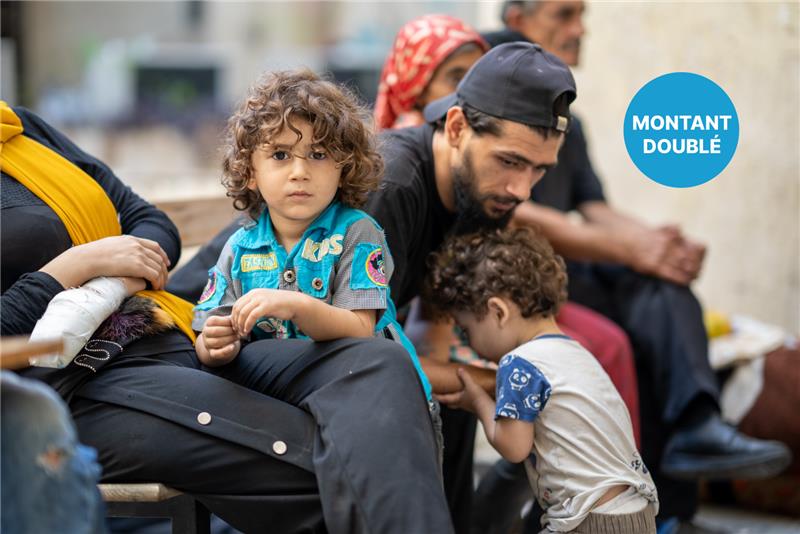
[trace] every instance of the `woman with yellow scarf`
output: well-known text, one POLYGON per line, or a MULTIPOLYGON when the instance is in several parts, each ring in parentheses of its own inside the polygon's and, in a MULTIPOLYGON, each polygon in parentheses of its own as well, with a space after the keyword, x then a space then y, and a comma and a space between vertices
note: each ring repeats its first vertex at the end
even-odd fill
MULTIPOLYGON (((56 390, 68 404, 81 441, 97 450, 105 482, 157 481, 192 494, 231 525, 244 532, 318 532, 325 526, 329 532, 387 531, 381 525, 403 528, 408 520, 396 516, 403 507, 381 507, 372 488, 400 488, 404 484, 441 485, 436 471, 409 474, 410 481, 385 481, 382 476, 386 450, 382 440, 391 439, 411 454, 436 450, 433 441, 394 422, 397 432, 371 438, 355 427, 371 427, 371 419, 423 420, 402 403, 374 416, 367 405, 353 412, 336 399, 359 387, 392 393, 397 388, 418 388, 415 376, 391 343, 378 340, 343 340, 327 343, 264 344, 264 367, 258 376, 274 372, 275 399, 201 370, 193 345, 194 334, 189 327, 191 304, 163 291, 169 266, 177 263, 181 244, 176 229, 166 216, 126 187, 106 165, 77 148, 70 140, 27 109, 11 108, 3 102, 0 159, 2 166, 2 308, 1 335, 28 335, 55 295, 101 276, 122 278, 130 298, 105 321, 71 363, 62 368, 31 367, 19 372, 22 377, 39 379, 56 390)), ((420 510, 421 520, 434 511, 420 510)))
MULTIPOLYGON (((275 513, 279 501, 263 495, 297 492, 296 508, 308 514, 304 522, 311 525, 321 522, 321 511, 308 451, 313 428, 310 418, 299 409, 242 388, 199 370, 192 344, 193 334, 187 324, 192 305, 163 291, 169 266, 179 260, 180 242, 176 228, 166 216, 126 187, 106 166, 83 151, 29 110, 2 105, 2 242, 2 335, 28 335, 52 298, 67 288, 79 286, 98 276, 122 277, 129 296, 138 292, 140 310, 121 311, 105 323, 71 364, 61 369, 33 367, 18 372, 22 377, 39 379, 54 388, 68 404, 82 442, 97 449, 103 481, 156 481, 196 494, 213 511, 243 531, 264 530, 282 517, 296 521, 296 517, 275 513), (265 434, 263 412, 278 410, 284 420, 272 430, 295 451, 279 460, 265 434), (233 399, 255 409, 249 414, 242 414, 233 399), (244 469, 258 476, 244 476, 244 469)), ((297 527, 288 522, 287 533, 297 527)))

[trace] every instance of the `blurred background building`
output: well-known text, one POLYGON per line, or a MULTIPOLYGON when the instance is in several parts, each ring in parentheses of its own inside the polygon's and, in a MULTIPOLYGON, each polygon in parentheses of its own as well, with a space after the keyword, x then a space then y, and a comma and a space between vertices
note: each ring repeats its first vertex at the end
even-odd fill
MULTIPOLYGON (((626 211, 657 223, 675 222, 710 245, 706 268, 696 288, 706 306, 758 316, 796 332, 800 331, 800 43, 800 6, 797 2, 743 3, 597 3, 588 4, 581 65, 576 71, 579 97, 574 108, 583 119, 596 169, 605 182, 610 201, 626 211), (687 190, 668 189, 644 178, 628 158, 621 133, 626 107, 637 90, 654 77, 672 71, 691 71, 707 76, 724 88, 736 106, 741 126, 739 145, 731 165, 712 182, 687 190)), ((221 195, 218 148, 226 117, 250 84, 265 70, 303 65, 324 72, 356 89, 367 104, 373 101, 382 64, 399 26, 418 15, 437 12, 458 16, 481 31, 499 28, 499 2, 207 2, 198 0, 175 2, 0 2, 2 26, 0 96, 11 103, 28 106, 68 132, 82 148, 106 161, 133 188, 150 200, 221 195)))

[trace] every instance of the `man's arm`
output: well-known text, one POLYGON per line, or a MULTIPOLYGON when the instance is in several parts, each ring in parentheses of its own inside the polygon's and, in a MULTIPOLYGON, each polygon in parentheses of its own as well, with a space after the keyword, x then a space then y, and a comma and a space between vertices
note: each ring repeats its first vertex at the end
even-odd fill
POLYGON ((626 264, 639 271, 666 279, 682 285, 687 285, 698 277, 705 257, 706 247, 686 237, 677 225, 668 225, 657 227, 651 227, 636 219, 616 211, 604 202, 585 202, 577 208, 589 224, 604 228, 609 232, 623 235, 632 248, 630 261, 626 264))
POLYGON ((616 235, 599 225, 587 224, 579 224, 572 221, 563 213, 555 209, 530 202, 526 202, 518 206, 514 213, 512 223, 519 226, 528 226, 537 227, 548 240, 557 252, 570 259, 581 261, 592 261, 628 264, 629 260, 629 253, 621 235, 616 235))
POLYGON ((514 215, 514 224, 538 227, 559 253, 570 259, 581 261, 594 261, 615 263, 625 265, 639 272, 658 277, 682 285, 687 285, 699 275, 706 247, 686 239, 675 226, 652 228, 633 218, 612 210, 604 201, 590 201, 579 205, 579 211, 584 218, 583 224, 575 224, 564 214, 554 209, 528 202, 519 206, 514 215))
POLYGON ((434 394, 447 394, 459 391, 464 387, 458 375, 459 369, 463 369, 477 385, 481 387, 490 397, 494 398, 495 392, 496 374, 494 370, 450 362, 442 362, 422 356, 420 363, 433 388, 434 394))

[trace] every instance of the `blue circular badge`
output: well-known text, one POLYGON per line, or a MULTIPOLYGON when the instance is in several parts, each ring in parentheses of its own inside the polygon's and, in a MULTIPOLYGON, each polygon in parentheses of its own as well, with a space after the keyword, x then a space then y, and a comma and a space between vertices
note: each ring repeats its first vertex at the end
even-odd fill
POLYGON ((679 188, 698 186, 714 178, 728 165, 736 150, 739 136, 739 121, 734 105, 724 90, 708 78, 694 73, 678 72, 660 76, 643 86, 632 99, 625 116, 624 137, 626 148, 634 164, 649 178, 663 185, 679 188))

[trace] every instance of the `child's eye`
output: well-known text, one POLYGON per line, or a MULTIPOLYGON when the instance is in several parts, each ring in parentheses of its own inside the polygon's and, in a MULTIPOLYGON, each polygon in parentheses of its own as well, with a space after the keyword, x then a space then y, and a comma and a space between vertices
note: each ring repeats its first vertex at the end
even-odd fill
POLYGON ((277 161, 283 161, 288 160, 290 156, 288 152, 278 150, 280 151, 275 151, 272 155, 272 159, 276 160, 277 161))
POLYGON ((326 152, 322 151, 312 151, 310 155, 309 156, 310 159, 320 161, 326 160, 328 156, 327 156, 326 152))

